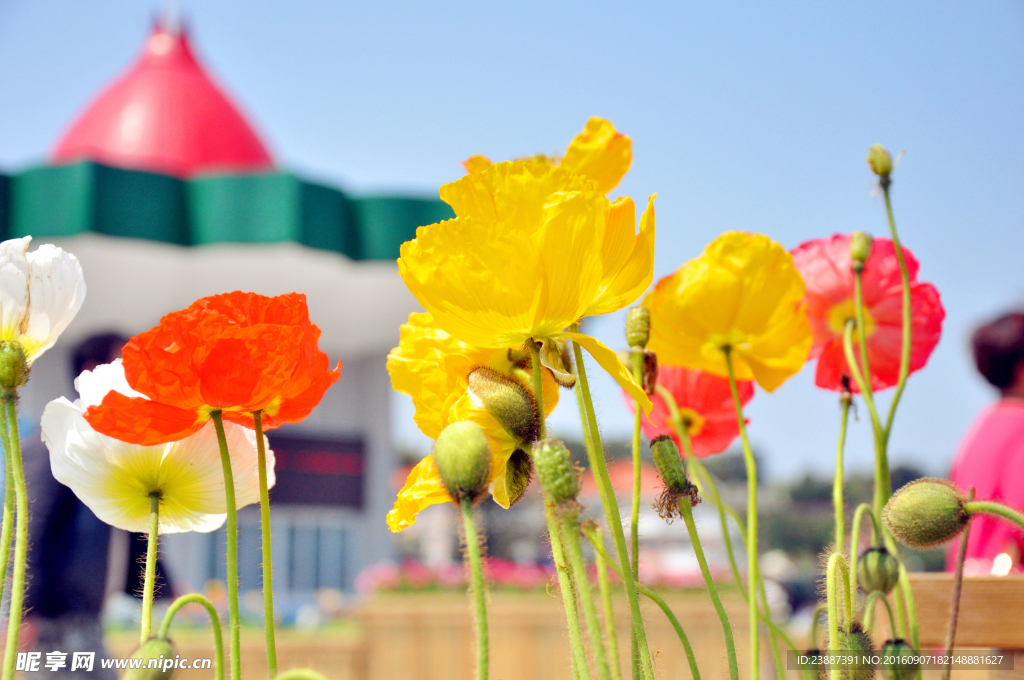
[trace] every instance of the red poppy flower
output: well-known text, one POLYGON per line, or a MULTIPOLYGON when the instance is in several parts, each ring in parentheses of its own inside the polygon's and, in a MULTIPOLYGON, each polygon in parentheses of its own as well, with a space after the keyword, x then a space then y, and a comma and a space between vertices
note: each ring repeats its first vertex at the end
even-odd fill
MULTIPOLYGON (((695 369, 670 365, 660 365, 658 371, 658 384, 666 388, 673 396, 688 430, 694 454, 702 458, 725 450, 739 434, 735 408, 728 379, 695 369)), ((653 408, 649 416, 641 420, 642 429, 649 439, 666 434, 671 435, 682 451, 682 445, 671 422, 669 408, 662 396, 657 393, 651 397, 653 408)), ((746 404, 754 394, 753 381, 737 381, 737 387, 741 403, 746 404)), ((633 399, 624 392, 624 399, 631 410, 635 408, 633 399)))
POLYGON ((200 429, 214 410, 221 410, 225 419, 253 428, 252 412, 263 411, 262 424, 265 429, 303 420, 320 401, 328 387, 341 377, 341 364, 332 372, 327 355, 318 349, 320 330, 310 322, 304 295, 295 293, 274 297, 236 292, 199 299, 186 309, 163 316, 158 326, 131 339, 123 349, 123 363, 128 384, 143 396, 133 398, 113 391, 107 394, 100 405, 88 408, 84 418, 99 432, 133 444, 152 445, 179 440, 200 429))
MULTIPOLYGON (((794 263, 805 279, 807 312, 814 339, 809 358, 818 358, 815 381, 819 387, 838 391, 842 389, 842 376, 850 376, 843 349, 842 332, 847 319, 855 317, 854 284, 849 235, 837 234, 830 238, 808 241, 793 250, 794 263)), ((867 349, 873 391, 894 386, 898 381, 902 342, 902 284, 899 266, 892 240, 876 237, 862 274, 867 349)), ((937 289, 931 284, 916 281, 919 263, 910 251, 904 247, 903 251, 910 281, 912 318, 910 372, 916 371, 924 366, 940 338, 945 313, 937 289)), ((851 381, 852 390, 858 391, 856 383, 851 381)), ((859 345, 855 344, 855 351, 859 358, 859 345)))

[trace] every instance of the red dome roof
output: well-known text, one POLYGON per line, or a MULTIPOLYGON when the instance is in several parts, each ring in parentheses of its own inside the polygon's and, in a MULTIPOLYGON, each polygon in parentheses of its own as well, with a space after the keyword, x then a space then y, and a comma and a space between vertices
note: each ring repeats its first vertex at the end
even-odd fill
POLYGON ((148 38, 141 58, 130 70, 97 98, 72 125, 57 145, 52 156, 52 163, 64 163, 87 159, 121 167, 147 170, 180 176, 186 176, 205 171, 252 171, 272 168, 273 160, 264 145, 238 109, 212 81, 193 55, 185 32, 170 31, 158 25, 148 38))

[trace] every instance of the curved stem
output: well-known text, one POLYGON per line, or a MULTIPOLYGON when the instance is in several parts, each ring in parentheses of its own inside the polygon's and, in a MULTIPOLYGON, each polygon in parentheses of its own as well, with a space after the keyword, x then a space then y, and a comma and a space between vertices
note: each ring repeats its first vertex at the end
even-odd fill
POLYGON ((231 680, 241 680, 240 639, 240 621, 238 591, 237 552, 237 513, 231 461, 222 418, 221 411, 214 411, 211 415, 215 425, 220 450, 225 489, 227 517, 226 526, 226 564, 228 592, 231 680))
MULTIPOLYGON (((0 532, 0 602, 2 602, 4 590, 6 583, 14 528, 15 512, 15 485, 11 457, 8 453, 11 449, 7 428, 4 424, 0 433, 4 454, 4 463, 5 473, 2 528, 0 532)), ((2 415, 0 421, 3 421, 2 415)))
MULTIPOLYGON (((613 680, 621 680, 621 662, 619 657, 617 632, 608 573, 608 566, 605 551, 595 551, 595 565, 598 576, 598 581, 603 610, 610 668, 613 680)), ((595 523, 588 523, 582 530, 592 544, 599 541, 603 547, 603 542, 599 526, 595 523)))
POLYGON ((891 638, 899 637, 892 608, 885 595, 882 591, 872 591, 868 596, 865 602, 863 614, 863 627, 865 631, 870 631, 872 627, 876 600, 880 599, 884 603, 890 625, 891 638))
POLYGON ((836 457, 836 467, 833 486, 833 499, 835 522, 835 547, 841 551, 845 543, 845 515, 844 492, 844 453, 849 412, 851 401, 848 391, 841 399, 841 415, 839 435, 836 457))
MULTIPOLYGON (((885 504, 891 495, 891 483, 889 467, 887 457, 887 434, 885 429, 881 426, 877 411, 872 416, 875 439, 876 467, 875 472, 874 500, 876 516, 880 516, 885 504)), ((862 286, 862 271, 855 270, 854 286, 855 294, 855 311, 857 319, 858 342, 862 365, 864 384, 863 392, 866 400, 868 395, 872 397, 871 402, 874 407, 873 390, 866 340, 867 328, 865 321, 865 316, 862 286)))
POLYGON ((533 381, 533 390, 536 404, 539 438, 544 440, 547 436, 546 425, 546 414, 544 404, 542 373, 543 368, 541 364, 538 344, 531 339, 527 343, 531 353, 533 381))
POLYGON ((199 593, 190 593, 177 598, 168 609, 159 628, 158 637, 165 640, 168 636, 171 624, 176 613, 185 605, 191 603, 196 603, 201 605, 205 608, 210 619, 214 637, 214 663, 215 679, 224 680, 224 656, 223 641, 220 620, 216 608, 209 599, 199 593))
MULTIPOLYGON (((686 654, 693 680, 700 680, 700 675, 695 656, 687 636, 678 619, 665 601, 656 592, 641 584, 637 584, 638 591, 657 605, 669 620, 678 636, 686 654)), ((593 540, 593 536, 588 535, 596 552, 602 555, 616 574, 622 579, 624 573, 607 554, 599 543, 593 540)))
POLYGON ((993 501, 970 501, 965 504, 965 509, 969 514, 982 513, 1004 519, 1024 529, 1024 515, 1001 503, 993 501))
MULTIPOLYGON (((853 623, 852 604, 849 597, 849 574, 845 559, 841 553, 833 553, 829 559, 826 572, 826 590, 828 613, 829 637, 829 651, 834 657, 839 651, 840 612, 838 598, 842 597, 844 608, 842 615, 845 619, 847 628, 853 623)), ((840 668, 833 664, 829 670, 831 680, 840 680, 840 668)))
POLYGON ((575 588, 566 556, 558 523, 554 515, 554 509, 545 501, 545 511, 551 543, 552 554, 566 615, 570 644, 573 672, 575 678, 590 678, 581 632, 577 608, 577 600, 575 588))
POLYGON ((252 412, 257 446, 261 517, 262 578, 262 583, 264 606, 264 623, 267 660, 270 678, 274 678, 278 671, 276 648, 276 639, 273 588, 272 552, 267 462, 262 422, 262 411, 252 412))
POLYGON ((819 601, 816 604, 813 612, 810 639, 810 644, 812 649, 818 649, 818 630, 820 623, 820 613, 827 608, 826 604, 819 601))
POLYGON ((897 384, 893 399, 890 406, 884 431, 884 439, 887 444, 890 435, 896 410, 902 396, 909 374, 909 369, 911 354, 912 330, 912 302, 908 271, 902 246, 897 231, 894 219, 891 201, 889 183, 885 181, 882 185, 889 225, 895 252, 901 273, 902 293, 902 335, 901 358, 897 384))
POLYGON ((737 659, 732 627, 721 600, 707 563, 693 517, 692 505, 689 497, 684 497, 677 504, 686 524, 690 539, 694 549, 703 578, 714 607, 719 617, 725 639, 730 678, 734 680, 738 680, 739 676, 737 659))
MULTIPOLYGON (((587 418, 589 435, 589 443, 587 447, 588 461, 598 484, 604 510, 616 550, 616 554, 621 565, 629 565, 630 561, 623 530, 621 518, 608 472, 593 405, 581 349, 577 343, 573 342, 574 357, 578 376, 577 387, 577 397, 582 400, 587 418)), ((639 648, 642 675, 645 680, 654 680, 653 669, 637 593, 637 583, 628 570, 623 581, 630 608, 632 629, 639 648)))
POLYGON ((855 600, 857 587, 856 578, 859 556, 859 545, 862 520, 865 513, 871 518, 875 543, 880 543, 882 534, 880 525, 871 505, 864 503, 860 503, 855 510, 851 527, 850 544, 850 570, 852 574, 849 596, 855 600))
POLYGON ((140 645, 144 644, 149 638, 152 625, 152 609, 154 593, 159 529, 159 506, 160 496, 159 492, 151 492, 149 496, 150 500, 150 519, 143 591, 140 645))
POLYGON ((578 518, 578 509, 571 512, 565 512, 561 520, 565 551, 572 569, 580 600, 595 661, 598 678, 602 680, 610 680, 610 672, 605 647, 603 642, 600 624, 580 543, 580 530, 578 518))
POLYGON ((848 320, 844 326, 843 337, 844 352, 848 366, 859 388, 869 412, 872 426, 876 457, 875 473, 874 508, 876 514, 880 514, 891 492, 891 484, 889 480, 889 472, 882 427, 874 401, 870 385, 865 379, 857 365, 857 360, 853 350, 852 333, 856 323, 852 320, 848 320))
POLYGON ((13 680, 16 661, 23 608, 28 536, 28 515, 27 492, 21 454, 16 407, 17 394, 15 389, 5 389, 2 396, 5 413, 3 418, 6 431, 3 439, 8 446, 6 454, 10 459, 15 492, 16 518, 14 561, 10 599, 10 608, 2 676, 3 680, 13 680))
POLYGON ((751 679, 755 680, 759 677, 760 641, 758 620, 757 589, 758 527, 757 490, 757 472, 756 463, 747 436, 742 406, 739 396, 730 350, 726 347, 723 351, 725 360, 742 443, 747 475, 748 498, 747 517, 747 539, 746 543, 748 560, 748 601, 750 633, 751 679))
POLYGON ((485 586, 484 585, 479 539, 473 514, 472 503, 468 497, 463 497, 460 502, 460 507, 464 526, 467 558, 471 579, 471 586, 475 609, 477 657, 476 680, 487 680, 489 676, 489 636, 485 586))

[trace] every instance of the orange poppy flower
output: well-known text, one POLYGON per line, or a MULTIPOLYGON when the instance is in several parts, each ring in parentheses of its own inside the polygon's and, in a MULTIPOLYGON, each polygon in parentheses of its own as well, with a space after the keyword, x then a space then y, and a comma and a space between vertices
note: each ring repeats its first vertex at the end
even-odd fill
POLYGON ((100 405, 89 407, 84 416, 97 432, 137 445, 153 445, 179 440, 199 430, 215 410, 221 410, 225 419, 253 428, 252 412, 261 411, 264 430, 303 420, 319 402, 329 386, 341 377, 341 364, 331 371, 327 355, 318 348, 320 331, 309 319, 305 295, 294 293, 270 298, 252 293, 235 292, 199 299, 188 308, 162 317, 159 325, 131 339, 123 349, 123 363, 128 384, 145 397, 129 397, 114 391, 107 394, 100 405))

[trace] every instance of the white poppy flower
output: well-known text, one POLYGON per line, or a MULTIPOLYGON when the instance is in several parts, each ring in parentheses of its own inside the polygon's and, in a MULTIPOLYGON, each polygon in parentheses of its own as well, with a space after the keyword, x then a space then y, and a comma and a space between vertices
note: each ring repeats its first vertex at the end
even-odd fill
MULTIPOLYGON (((62 397, 46 405, 42 420, 42 438, 49 449, 52 472, 56 479, 67 486, 104 522, 125 530, 144 533, 149 531, 150 493, 160 493, 159 512, 161 534, 191 531, 210 532, 221 526, 226 518, 226 503, 220 451, 213 422, 183 440, 155 446, 134 445, 97 433, 83 417, 86 407, 99 403, 111 389, 129 396, 142 396, 127 385, 121 360, 82 373, 74 383, 81 397, 73 403, 62 397)), ((237 508, 259 501, 258 462, 255 431, 226 421, 224 425, 230 454, 237 508)), ((274 486, 274 455, 267 447, 268 486, 274 486)))
POLYGON ((22 345, 29 365, 40 355, 53 345, 78 312, 84 302, 86 288, 81 267, 76 257, 51 244, 44 244, 31 253, 27 252, 32 236, 0 242, 0 340, 16 341, 22 345))

